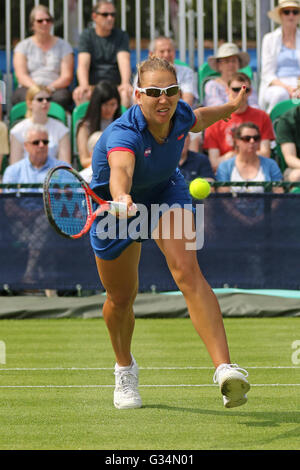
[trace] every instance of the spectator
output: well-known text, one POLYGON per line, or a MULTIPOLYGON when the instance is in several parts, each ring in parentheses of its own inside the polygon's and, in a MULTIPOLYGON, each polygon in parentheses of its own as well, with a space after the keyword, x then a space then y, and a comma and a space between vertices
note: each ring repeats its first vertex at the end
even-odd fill
MULTIPOLYGON (((240 107, 238 111, 234 112, 229 120, 225 121, 219 121, 206 129, 204 137, 204 148, 208 150, 209 157, 213 170, 216 171, 218 166, 222 161, 227 160, 234 155, 234 150, 232 133, 233 129, 243 122, 254 122, 259 128, 261 137, 260 146, 258 150, 259 155, 266 157, 270 157, 270 142, 275 139, 271 120, 265 111, 250 107, 247 102, 240 107)), ((243 73, 239 72, 232 77, 228 84, 228 90, 229 99, 236 97, 242 86, 246 86, 247 95, 249 96, 251 92, 251 82, 249 77, 243 73)))
MULTIPOLYGON (((47 256, 45 249, 47 246, 47 239, 48 223, 46 217, 40 217, 43 213, 43 209, 39 199, 34 198, 23 198, 18 204, 13 198, 6 201, 6 210, 13 220, 12 227, 13 234, 20 243, 27 245, 28 255, 28 261, 22 281, 29 284, 37 283, 37 277, 39 274, 40 261, 43 256, 47 256)), ((60 161, 48 155, 48 132, 46 127, 40 124, 31 124, 26 131, 24 145, 27 151, 27 156, 19 161, 7 167, 4 173, 3 179, 3 183, 8 184, 12 184, 21 183, 25 184, 34 183, 42 183, 49 169, 60 164, 60 161)), ((42 188, 31 189, 27 188, 22 190, 22 192, 29 192, 42 191, 42 188)), ((46 296, 52 296, 57 293, 53 290, 45 290, 46 296)), ((11 192, 16 190, 5 190, 11 192)))
POLYGON ((292 182, 296 182, 300 181, 300 135, 299 131, 300 127, 300 106, 296 106, 283 114, 278 120, 276 128, 276 141, 280 146, 287 168, 284 172, 284 180, 292 182))
POLYGON ((49 135, 49 145, 48 150, 51 157, 70 163, 71 161, 71 146, 69 129, 61 122, 54 118, 48 117, 49 108, 52 97, 50 91, 47 87, 34 85, 28 89, 26 96, 27 111, 25 119, 14 125, 10 131, 11 150, 10 157, 10 164, 14 163, 23 158, 26 153, 26 147, 24 147, 24 136, 27 130, 33 123, 38 124, 44 124, 49 135))
POLYGON ((80 37, 78 51, 78 63, 77 72, 78 84, 73 93, 73 99, 77 105, 90 100, 94 86, 102 80, 108 80, 112 83, 118 85, 118 90, 121 97, 121 104, 126 108, 130 107, 133 88, 130 82, 131 78, 131 71, 129 41, 128 34, 120 29, 114 27, 116 12, 113 2, 109 0, 101 0, 93 7, 92 14, 92 18, 95 24, 95 28, 89 28, 84 30, 80 37))
POLYGON ((120 95, 116 86, 107 81, 101 81, 94 88, 88 108, 85 117, 78 125, 76 135, 77 147, 80 163, 83 168, 88 167, 91 163, 91 156, 87 145, 89 136, 95 132, 101 130, 103 131, 112 121, 120 117, 121 113, 120 95))
MULTIPOLYGON (((224 43, 219 48, 216 55, 208 57, 208 63, 211 69, 221 74, 218 77, 211 79, 206 82, 204 90, 205 92, 203 106, 214 106, 226 103, 228 99, 227 89, 229 81, 235 73, 237 73, 239 69, 246 67, 250 61, 250 55, 246 52, 240 52, 237 46, 233 43, 224 43)), ((258 108, 258 101, 257 94, 253 88, 249 98, 249 105, 258 108)))
MULTIPOLYGON (((277 164, 273 159, 264 157, 258 154, 261 137, 259 127, 251 122, 244 122, 237 127, 234 132, 234 139, 235 155, 228 160, 222 162, 218 167, 216 176, 218 181, 229 182, 227 181, 240 182, 253 182, 282 181, 282 174, 277 164)), ((219 188, 220 191, 225 192, 231 190, 235 192, 264 192, 264 186, 258 186, 240 187, 229 187, 219 188)), ((282 192, 282 188, 274 188, 274 192, 282 192)))
POLYGON ((70 44, 64 40, 52 34, 51 30, 54 19, 51 15, 48 8, 43 5, 38 5, 32 9, 29 18, 30 28, 33 32, 33 35, 19 42, 14 50, 13 63, 16 77, 18 81, 18 87, 13 94, 12 101, 12 105, 25 100, 26 93, 29 88, 35 85, 43 85, 48 87, 52 94, 53 100, 63 106, 66 110, 71 111, 73 105, 71 92, 68 88, 73 79, 73 71, 74 63, 73 50, 70 44))
POLYGON ((259 92, 259 103, 260 107, 270 113, 274 106, 281 101, 292 98, 296 90, 298 77, 300 76, 300 57, 298 52, 300 48, 300 32, 298 25, 300 18, 300 0, 295 0, 291 1, 287 0, 279 0, 278 6, 272 10, 268 12, 268 16, 277 23, 282 25, 273 31, 265 35, 262 42, 261 67, 261 80, 259 92))
POLYGON ((209 159, 207 155, 194 152, 189 150, 190 140, 190 134, 188 134, 186 138, 179 163, 179 168, 185 179, 188 185, 193 179, 199 177, 204 178, 210 181, 214 181, 215 177, 209 159))
POLYGON ((9 153, 8 136, 8 130, 6 125, 2 120, 2 104, 0 100, 0 183, 1 181, 1 175, 3 171, 2 164, 3 166, 3 157, 9 153))

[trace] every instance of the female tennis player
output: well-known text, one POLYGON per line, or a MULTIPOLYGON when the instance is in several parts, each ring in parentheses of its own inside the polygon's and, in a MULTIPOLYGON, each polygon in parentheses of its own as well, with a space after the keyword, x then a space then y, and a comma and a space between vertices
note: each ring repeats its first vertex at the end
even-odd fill
MULTIPOLYGON (((181 239, 175 238, 175 225, 178 220, 183 220, 192 202, 183 177, 177 168, 185 138, 189 132, 199 132, 220 119, 227 119, 247 99, 244 88, 235 99, 221 106, 193 110, 181 99, 174 66, 162 58, 152 57, 138 65, 138 82, 136 92, 137 103, 105 130, 95 147, 92 160, 93 176, 90 187, 103 198, 127 203, 129 215, 133 205, 141 203, 150 209, 151 204, 165 204, 168 208, 177 203, 177 208, 172 210, 173 218, 167 209, 159 219, 153 238, 164 255, 171 273, 186 302, 190 317, 197 332, 203 341, 215 367, 214 382, 219 384, 225 407, 234 407, 244 404, 247 400, 246 394, 250 387, 246 378, 248 373, 231 362, 221 313, 217 299, 200 271, 195 250, 186 249, 195 230, 191 222, 190 233, 185 229, 181 239), (163 236, 166 225, 170 232, 170 237, 163 236)), ((103 316, 107 326, 116 359, 115 376, 114 405, 119 409, 142 407, 142 402, 138 388, 138 366, 131 352, 131 344, 135 321, 133 307, 138 290, 138 267, 142 244, 130 236, 104 237, 96 219, 90 233, 100 279, 106 291, 107 296, 103 309, 103 316)))

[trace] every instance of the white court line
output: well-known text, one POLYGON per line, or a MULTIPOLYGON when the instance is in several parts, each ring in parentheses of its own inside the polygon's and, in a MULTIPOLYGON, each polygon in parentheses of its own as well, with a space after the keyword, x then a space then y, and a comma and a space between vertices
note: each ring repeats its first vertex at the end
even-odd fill
MULTIPOLYGON (((0 371, 76 371, 107 370, 111 371, 115 369, 109 367, 85 367, 81 368, 77 367, 54 367, 52 368, 0 368, 0 371)), ((175 367, 139 367, 139 370, 214 370, 214 367, 189 366, 179 367, 173 366, 175 367)), ((245 366, 246 369, 299 369, 300 371, 300 366, 245 366)))
MULTIPOLYGON (((1 385, 0 389, 7 388, 114 388, 116 385, 1 385)), ((147 385, 139 385, 139 388, 171 388, 190 387, 188 388, 195 387, 218 387, 218 384, 149 384, 147 385)), ((300 386, 300 384, 282 384, 276 383, 274 384, 251 384, 251 387, 291 387, 300 386)))

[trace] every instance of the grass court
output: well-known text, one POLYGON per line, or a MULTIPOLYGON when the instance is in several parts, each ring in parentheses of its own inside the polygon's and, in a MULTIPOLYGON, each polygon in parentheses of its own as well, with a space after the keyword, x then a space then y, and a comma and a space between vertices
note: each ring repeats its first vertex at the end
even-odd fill
POLYGON ((209 357, 189 319, 137 319, 133 343, 133 353, 140 367, 140 390, 144 407, 136 410, 118 410, 113 407, 114 358, 103 319, 0 320, 0 340, 6 345, 6 364, 0 364, 0 450, 79 450, 156 450, 272 450, 299 450, 300 415, 300 341, 299 318, 272 318, 224 319, 232 360, 248 370, 251 387, 246 406, 225 410, 219 389, 212 381, 214 371, 209 357))

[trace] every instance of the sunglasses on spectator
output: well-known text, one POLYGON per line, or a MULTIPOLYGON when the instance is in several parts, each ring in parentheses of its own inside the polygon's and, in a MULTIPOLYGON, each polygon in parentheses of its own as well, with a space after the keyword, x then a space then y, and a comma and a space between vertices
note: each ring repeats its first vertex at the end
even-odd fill
POLYGON ((50 18, 45 18, 41 19, 36 19, 35 21, 41 24, 42 23, 44 22, 51 23, 54 21, 50 18))
POLYGON ((40 102, 40 103, 44 101, 49 102, 53 101, 52 100, 52 97, 38 97, 34 99, 39 102, 40 102))
POLYGON ((145 94, 150 97, 156 98, 160 97, 164 92, 167 97, 170 97, 174 96, 178 93, 180 89, 178 85, 173 85, 165 88, 151 87, 141 88, 137 87, 137 90, 142 93, 146 93, 145 94))
MULTIPOLYGON (((241 91, 242 87, 232 87, 231 90, 236 93, 239 93, 241 91)), ((252 89, 247 87, 246 90, 246 94, 248 94, 251 90, 252 89)))
POLYGON ((256 134, 258 135, 251 136, 247 135, 239 137, 239 139, 243 141, 243 142, 247 142, 249 143, 253 138, 254 142, 259 142, 261 138, 260 135, 256 134))
POLYGON ((44 146, 45 144, 45 146, 49 144, 49 140, 45 139, 39 139, 29 142, 30 143, 33 145, 37 146, 41 143, 43 143, 44 146))
POLYGON ((116 17, 116 12, 96 12, 97 15, 102 15, 100 16, 106 17, 110 16, 112 17, 116 17))
POLYGON ((287 16, 291 14, 295 15, 293 16, 299 15, 300 11, 298 8, 298 10, 296 9, 292 10, 282 10, 282 13, 287 16))

